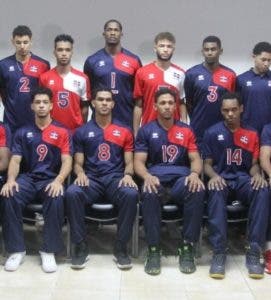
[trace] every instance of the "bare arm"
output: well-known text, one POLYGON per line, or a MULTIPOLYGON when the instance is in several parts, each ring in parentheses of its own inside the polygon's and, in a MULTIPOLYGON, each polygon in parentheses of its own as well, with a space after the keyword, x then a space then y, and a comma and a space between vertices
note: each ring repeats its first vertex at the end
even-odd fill
POLYGON ((185 102, 185 99, 181 99, 180 106, 180 111, 181 121, 185 123, 187 123, 187 110, 185 102))
POLYGON ((60 195, 64 195, 64 188, 63 186, 64 182, 70 173, 72 169, 72 159, 71 155, 67 154, 62 154, 61 157, 61 167, 59 173, 55 179, 45 187, 45 192, 48 192, 48 195, 51 197, 57 197, 60 195))
POLYGON ((89 106, 89 102, 87 101, 82 101, 81 99, 80 105, 81 109, 81 113, 83 120, 84 123, 86 123, 88 119, 89 106))
POLYGON ((74 160, 74 169, 73 167, 74 172, 77 176, 77 177, 73 183, 79 186, 89 186, 89 179, 85 173, 85 172, 83 168, 84 162, 84 154, 82 153, 75 153, 74 160))
POLYGON ((252 166, 249 173, 250 173, 251 177, 251 184, 253 188, 253 189, 257 190, 260 188, 267 186, 267 183, 261 173, 260 167, 257 159, 253 159, 252 164, 252 166))
POLYGON ((134 136, 136 137, 138 130, 139 129, 142 115, 142 98, 138 98, 135 103, 133 114, 133 124, 134 136))
POLYGON ((0 171, 4 171, 7 170, 10 158, 10 151, 8 147, 1 147, 0 150, 0 171))
POLYGON ((137 189, 137 186, 132 177, 134 173, 133 160, 133 152, 125 152, 124 155, 125 168, 124 173, 124 177, 120 180, 119 184, 119 188, 121 186, 124 186, 133 187, 137 189))
POLYGON ((160 185, 160 181, 158 177, 151 175, 146 168, 147 154, 148 153, 138 152, 136 154, 135 152, 134 165, 135 173, 144 180, 144 182, 143 191, 151 193, 152 192, 158 193, 157 187, 161 186, 160 185))
POLYGON ((191 167, 191 171, 190 175, 186 177, 185 184, 186 185, 188 185, 189 191, 194 192, 198 192, 203 189, 205 189, 203 182, 199 179, 201 178, 199 177, 202 171, 202 162, 198 152, 189 152, 188 155, 190 161, 191 167))
POLYGON ((15 181, 19 173, 21 160, 22 160, 22 157, 18 155, 12 155, 8 168, 8 176, 6 184, 2 187, 1 194, 3 196, 8 197, 13 196, 14 192, 14 188, 17 193, 19 190, 19 186, 16 181, 15 181))
POLYGON ((214 171, 213 166, 213 160, 211 159, 205 159, 204 164, 204 173, 210 178, 208 184, 208 189, 211 190, 223 190, 226 185, 227 185, 225 180, 218 174, 214 171))

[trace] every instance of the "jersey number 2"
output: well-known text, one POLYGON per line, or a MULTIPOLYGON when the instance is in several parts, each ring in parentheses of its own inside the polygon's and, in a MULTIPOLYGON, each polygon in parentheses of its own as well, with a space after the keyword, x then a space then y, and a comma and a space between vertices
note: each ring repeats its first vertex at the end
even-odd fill
POLYGON ((29 93, 30 91, 29 82, 30 82, 29 78, 25 77, 21 77, 19 81, 21 84, 19 91, 23 93, 29 93))

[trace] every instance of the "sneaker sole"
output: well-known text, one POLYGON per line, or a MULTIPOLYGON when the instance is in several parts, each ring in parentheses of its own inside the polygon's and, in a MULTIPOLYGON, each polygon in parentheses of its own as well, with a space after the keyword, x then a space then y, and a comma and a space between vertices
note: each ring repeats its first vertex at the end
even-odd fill
POLYGON ((214 273, 210 273, 209 275, 211 278, 218 279, 224 279, 225 278, 225 274, 214 273))
POLYGON ((262 279, 264 276, 264 274, 255 274, 251 273, 250 275, 249 273, 249 277, 253 279, 262 279))
POLYGON ((115 257, 113 257, 113 260, 116 264, 119 269, 123 270, 127 270, 132 268, 133 267, 132 263, 130 264, 122 265, 117 263, 117 258, 115 257))
POLYGON ((90 257, 90 256, 89 254, 86 258, 84 263, 80 265, 78 265, 72 264, 71 267, 73 269, 79 270, 85 268, 86 266, 86 262, 89 261, 90 257))
POLYGON ((159 275, 161 272, 161 270, 154 270, 147 272, 149 271, 144 270, 146 274, 154 276, 159 275))
POLYGON ((25 259, 25 256, 21 261, 17 268, 15 269, 7 269, 4 265, 4 270, 8 272, 13 272, 17 270, 20 266, 21 265, 22 265, 25 259))

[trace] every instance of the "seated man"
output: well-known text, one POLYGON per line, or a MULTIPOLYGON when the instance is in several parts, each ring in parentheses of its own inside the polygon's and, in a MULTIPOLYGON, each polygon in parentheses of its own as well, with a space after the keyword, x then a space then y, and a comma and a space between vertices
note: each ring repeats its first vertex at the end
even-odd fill
POLYGON ((23 261, 25 254, 25 247, 23 235, 22 218, 22 211, 24 207, 38 197, 43 202, 43 214, 45 222, 43 233, 43 244, 40 252, 42 263, 42 267, 45 272, 53 272, 57 270, 54 254, 62 250, 63 246, 62 235, 62 227, 64 215, 64 200, 63 202, 64 190, 63 183, 70 172, 72 167, 72 163, 70 137, 68 131, 52 120, 49 113, 52 109, 52 92, 46 88, 38 88, 33 94, 31 107, 35 115, 35 124, 23 127, 17 131, 14 137, 12 149, 12 156, 8 168, 7 183, 2 187, 1 193, 3 200, 3 235, 6 248, 10 255, 5 264, 5 271, 15 271, 23 261))
POLYGON ((160 273, 160 246, 161 207, 163 194, 166 188, 170 190, 170 198, 178 205, 183 205, 184 222, 183 227, 183 240, 178 250, 180 270, 184 273, 193 273, 196 269, 194 259, 194 244, 198 241, 203 210, 204 186, 198 175, 202 172, 202 165, 195 141, 194 134, 189 126, 181 122, 174 120, 174 113, 176 106, 176 96, 175 92, 168 88, 162 88, 155 93, 155 103, 154 107, 157 112, 157 119, 151 122, 139 129, 136 141, 134 166, 136 174, 144 181, 142 195, 142 212, 148 247, 148 255, 145 264, 145 272, 151 275, 155 275, 160 273))
POLYGON ((210 235, 210 241, 214 251, 210 269, 210 276, 213 278, 224 278, 225 274, 225 268, 227 241, 227 214, 226 205, 228 196, 230 192, 234 192, 238 200, 242 201, 245 205, 249 206, 248 220, 248 246, 246 254, 246 264, 250 278, 263 278, 263 267, 260 262, 261 248, 265 241, 265 235, 267 227, 269 204, 269 193, 266 187, 267 183, 261 175, 258 162, 259 152, 259 139, 256 130, 243 126, 240 121, 241 114, 243 111, 243 107, 240 96, 235 93, 225 93, 222 97, 221 111, 224 121, 218 123, 209 128, 205 133, 204 140, 204 166, 205 174, 209 177, 208 188, 209 192, 208 207, 208 215, 210 235))
POLYGON ((118 229, 117 236, 114 248, 114 254, 117 265, 120 269, 127 269, 132 267, 131 261, 127 253, 126 245, 130 238, 134 221, 138 196, 137 186, 132 178, 133 174, 133 136, 130 130, 116 120, 112 119, 112 111, 115 103, 114 103, 111 90, 106 88, 99 88, 94 93, 92 103, 95 110, 95 118, 76 130, 74 137, 75 156, 74 171, 76 178, 73 184, 67 189, 67 211, 71 229, 71 241, 75 246, 72 252, 72 263, 71 267, 75 269, 83 269, 88 258, 88 249, 86 239, 86 231, 84 219, 85 215, 85 207, 105 198, 108 201, 114 204, 118 210, 118 229))

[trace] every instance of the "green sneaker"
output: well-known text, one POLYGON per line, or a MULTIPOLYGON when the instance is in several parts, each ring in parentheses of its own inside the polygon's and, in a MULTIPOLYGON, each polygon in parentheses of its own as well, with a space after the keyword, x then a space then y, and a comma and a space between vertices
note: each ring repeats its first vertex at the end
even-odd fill
POLYGON ((158 247, 154 246, 150 247, 149 246, 147 257, 145 261, 145 264, 144 269, 147 274, 152 275, 156 275, 160 274, 161 270, 161 257, 160 250, 158 247))
POLYGON ((196 271, 195 260, 194 248, 192 244, 190 243, 184 243, 178 248, 179 262, 179 267, 181 272, 184 273, 188 274, 192 273, 196 271))

